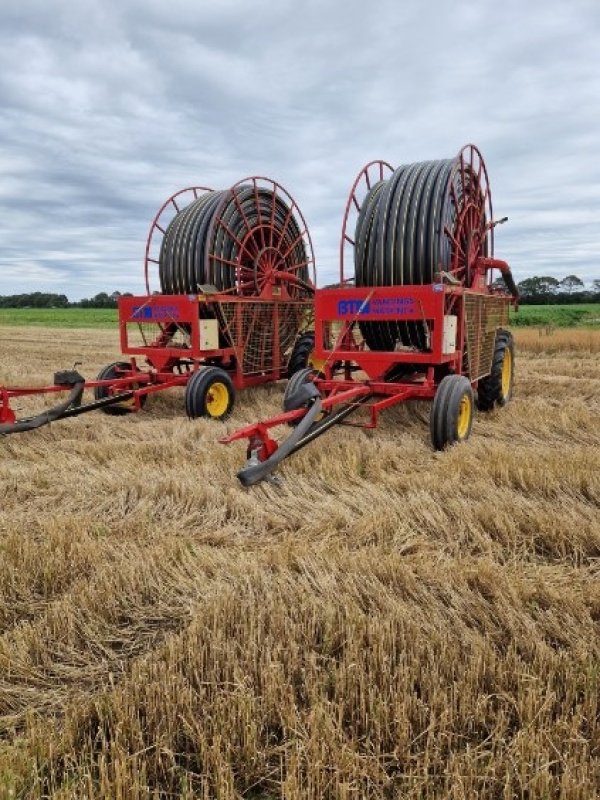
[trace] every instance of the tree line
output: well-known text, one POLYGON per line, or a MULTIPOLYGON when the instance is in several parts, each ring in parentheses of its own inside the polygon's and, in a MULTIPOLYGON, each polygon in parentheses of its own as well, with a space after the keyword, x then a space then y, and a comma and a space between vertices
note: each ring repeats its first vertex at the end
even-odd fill
MULTIPOLYGON (((520 281, 518 285, 522 304, 567 304, 600 302, 600 279, 593 280, 589 289, 577 275, 570 275, 560 280, 550 276, 534 276, 520 281)), ((92 297, 73 302, 68 301, 67 295, 37 292, 5 296, 0 295, 0 308, 67 308, 71 307, 90 308, 117 308, 118 300, 120 296, 133 296, 128 292, 122 293, 115 291, 110 294, 103 292, 97 294, 92 297)), ((493 283, 498 288, 504 288, 504 279, 500 276, 493 283)), ((327 289, 340 284, 331 284, 327 289)))
POLYGON ((68 308, 72 307, 87 308, 117 308, 118 299, 122 296, 132 296, 129 292, 121 293, 116 291, 111 294, 104 292, 99 293, 90 298, 85 298, 78 301, 70 302, 67 296, 63 294, 36 292, 5 296, 0 296, 0 308, 68 308))
MULTIPOLYGON (((560 280, 551 276, 535 276, 522 280, 517 284, 523 304, 575 304, 595 302, 600 302, 600 279, 593 280, 590 287, 586 288, 585 284, 577 275, 569 275, 560 280)), ((498 287, 505 286, 501 276, 494 281, 494 285, 498 287)))

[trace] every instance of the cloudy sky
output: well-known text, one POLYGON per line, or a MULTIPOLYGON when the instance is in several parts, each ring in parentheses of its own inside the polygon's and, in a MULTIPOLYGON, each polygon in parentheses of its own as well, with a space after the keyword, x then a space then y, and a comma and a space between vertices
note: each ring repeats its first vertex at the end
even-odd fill
POLYGON ((145 238, 154 212, 173 191, 193 183, 224 188, 248 174, 266 174, 280 181, 296 197, 313 233, 320 284, 336 280, 339 230, 347 192, 358 169, 368 160, 381 157, 395 164, 452 156, 468 141, 480 145, 490 172, 495 211, 510 221, 498 231, 496 253, 511 262, 518 279, 534 274, 600 278, 600 6, 596 0, 428 0, 52 0, 1 0, 0 55, 0 294, 37 290, 65 292, 72 300, 104 290, 143 291, 142 266, 145 238))

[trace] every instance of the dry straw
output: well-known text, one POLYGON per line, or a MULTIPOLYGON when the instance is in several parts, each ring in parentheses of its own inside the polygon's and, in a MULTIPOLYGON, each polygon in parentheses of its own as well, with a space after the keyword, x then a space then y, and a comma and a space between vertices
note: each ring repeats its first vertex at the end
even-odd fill
MULTIPOLYGON (((373 434, 343 427, 290 460, 282 472, 284 485, 245 491, 234 480, 244 449, 215 444, 223 426, 184 420, 180 395, 154 400, 144 414, 120 420, 93 414, 0 442, 0 798, 220 798, 301 798, 528 799, 589 800, 600 792, 599 660, 600 652, 600 332, 559 331, 549 336, 518 330, 517 388, 512 406, 477 418, 470 443, 439 455, 429 450, 426 404, 392 410, 373 434)), ((117 355, 114 333, 3 329, 0 381, 31 380, 48 380, 55 367, 81 361, 88 376, 117 355)), ((282 390, 273 386, 246 393, 228 428, 277 410, 282 390)))

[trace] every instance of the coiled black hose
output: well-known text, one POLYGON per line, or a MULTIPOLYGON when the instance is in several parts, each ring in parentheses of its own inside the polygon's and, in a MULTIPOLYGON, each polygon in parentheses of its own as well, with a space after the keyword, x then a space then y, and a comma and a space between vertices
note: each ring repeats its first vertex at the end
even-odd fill
MULTIPOLYGON (((485 224, 485 198, 478 173, 457 159, 420 162, 402 166, 394 171, 391 177, 372 186, 363 203, 357 220, 355 234, 355 278, 357 286, 369 287, 431 284, 441 271, 453 271, 457 280, 468 286, 471 279, 466 261, 459 271, 451 268, 460 262, 460 253, 468 251, 473 231, 468 228, 476 225, 481 239, 481 255, 487 255, 485 224)), ((420 321, 360 322, 360 331, 371 350, 393 350, 399 345, 424 350, 428 345, 428 332, 425 323, 420 321)))
POLYGON ((220 291, 249 296, 259 295, 265 283, 278 281, 277 273, 286 273, 282 278, 291 297, 298 299, 309 296, 312 291, 309 274, 309 262, 304 237, 292 209, 276 191, 253 185, 242 184, 231 190, 210 192, 201 195, 172 219, 163 238, 159 259, 159 273, 162 292, 168 294, 195 294, 202 285, 213 285, 220 291))

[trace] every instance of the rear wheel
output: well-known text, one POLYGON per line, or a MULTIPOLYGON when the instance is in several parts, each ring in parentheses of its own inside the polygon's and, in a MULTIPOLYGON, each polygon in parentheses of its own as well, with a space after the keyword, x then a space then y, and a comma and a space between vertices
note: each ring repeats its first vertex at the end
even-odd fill
POLYGON ((496 335, 491 371, 489 375, 479 380, 477 390, 477 405, 480 410, 489 411, 493 409, 495 405, 504 406, 512 399, 514 376, 514 342, 511 332, 499 328, 496 335))
POLYGON ((235 390, 229 374, 222 369, 210 366, 201 368, 192 375, 186 387, 185 396, 185 402, 186 412, 189 418, 208 417, 213 419, 224 420, 231 412, 235 402, 235 390))
MULTIPOLYGON (((304 403, 299 404, 294 397, 298 391, 302 384, 311 382, 314 378, 319 376, 318 371, 309 367, 296 371, 288 381, 285 390, 283 400, 283 408, 284 412, 295 410, 304 407, 310 407, 304 403)), ((301 420, 293 420, 288 424, 293 427, 297 425, 301 420)), ((318 416, 320 420, 324 413, 318 416)))
MULTIPOLYGON (((131 364, 124 362, 114 362, 101 370, 97 377, 97 380, 116 380, 123 377, 123 373, 131 371, 131 364)), ((134 412, 136 409, 135 399, 133 397, 113 405, 101 407, 100 410, 109 415, 122 415, 134 412)), ((133 389, 139 388, 139 384, 134 384, 124 387, 118 387, 113 390, 110 386, 102 386, 94 388, 94 396, 96 401, 103 400, 113 395, 124 393, 133 389)), ((143 408, 147 399, 147 395, 141 395, 139 398, 139 405, 143 408)))
POLYGON ((433 401, 430 419, 430 430, 433 447, 437 450, 442 450, 452 444, 464 441, 469 437, 472 428, 474 404, 474 394, 469 381, 466 377, 457 375, 448 375, 441 381, 433 401))
POLYGON ((315 342, 315 336, 313 332, 305 332, 295 342, 288 365, 288 377, 292 377, 295 373, 308 367, 316 367, 313 357, 315 342))

